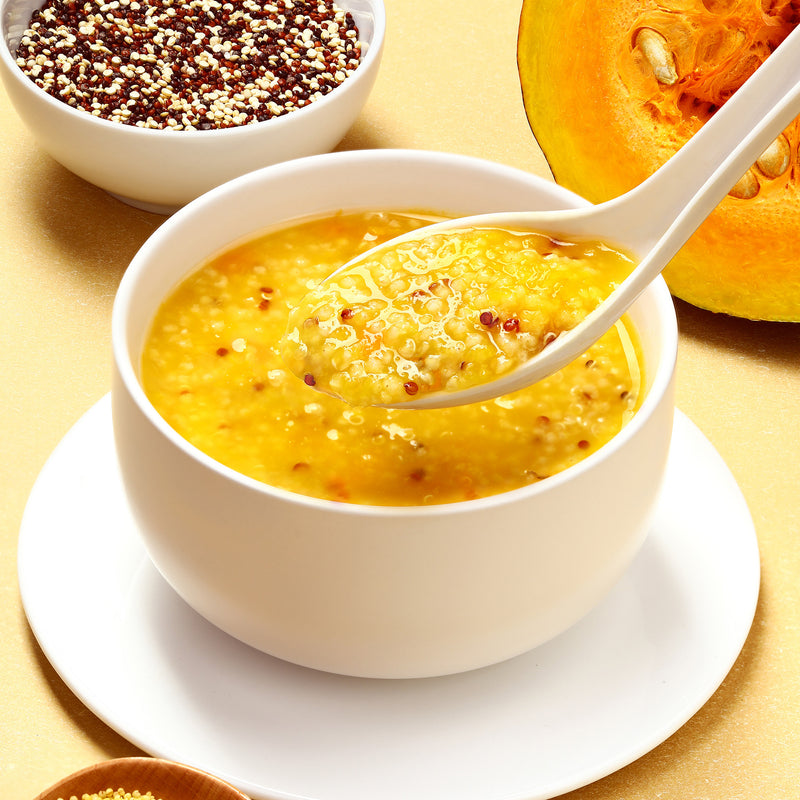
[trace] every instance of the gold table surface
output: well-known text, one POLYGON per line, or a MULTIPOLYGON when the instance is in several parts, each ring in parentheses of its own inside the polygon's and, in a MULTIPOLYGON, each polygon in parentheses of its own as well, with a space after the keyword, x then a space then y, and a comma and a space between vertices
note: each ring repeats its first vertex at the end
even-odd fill
MULTIPOLYGON (((0 799, 31 799, 62 776, 97 761, 140 753, 81 704, 52 669, 31 634, 20 602, 16 571, 17 537, 26 499, 45 460, 69 427, 110 388, 110 313, 116 287, 132 255, 164 219, 129 207, 69 173, 40 150, 0 91, 0 500, 0 799)), ((676 404, 698 425, 726 461, 744 493, 755 522, 761 553, 762 587, 754 624, 742 653, 724 683, 697 715, 658 748, 612 775, 567 795, 572 800, 684 798, 781 800, 798 796, 800 781, 800 439, 800 325, 752 322, 710 314, 678 302, 680 341, 676 404)), ((369 102, 339 149, 406 147, 477 155, 549 177, 547 166, 528 127, 521 100, 514 56, 520 0, 437 2, 430 0, 386 0, 389 28, 382 69, 369 102)))

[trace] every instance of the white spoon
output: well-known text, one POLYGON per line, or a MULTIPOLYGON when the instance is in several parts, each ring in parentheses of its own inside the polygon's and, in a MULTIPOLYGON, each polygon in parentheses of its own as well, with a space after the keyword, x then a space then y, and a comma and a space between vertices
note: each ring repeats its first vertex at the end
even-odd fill
POLYGON ((404 408, 438 408, 482 401, 521 389, 564 367, 600 338, 623 314, 776 137, 800 114, 800 27, 789 36, 745 84, 716 113, 666 164, 635 189, 613 200, 585 208, 543 212, 496 213, 449 220, 391 240, 353 260, 333 274, 339 274, 369 255, 407 240, 418 240, 429 234, 471 227, 494 227, 541 232, 566 241, 581 239, 600 240, 637 256, 640 262, 627 279, 599 306, 581 322, 517 368, 480 385, 449 392, 433 392, 395 405, 404 408))

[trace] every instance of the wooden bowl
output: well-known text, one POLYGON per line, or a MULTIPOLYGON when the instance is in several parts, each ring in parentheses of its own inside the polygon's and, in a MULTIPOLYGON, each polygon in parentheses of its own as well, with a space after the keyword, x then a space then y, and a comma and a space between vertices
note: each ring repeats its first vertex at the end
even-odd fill
POLYGON ((83 794, 94 794, 110 788, 114 790, 121 789, 131 793, 137 790, 144 795, 148 791, 158 800, 249 800, 249 798, 224 781, 198 769, 166 760, 144 757, 130 757, 110 760, 85 768, 61 780, 39 795, 35 800, 69 800, 73 795, 80 799, 83 794))

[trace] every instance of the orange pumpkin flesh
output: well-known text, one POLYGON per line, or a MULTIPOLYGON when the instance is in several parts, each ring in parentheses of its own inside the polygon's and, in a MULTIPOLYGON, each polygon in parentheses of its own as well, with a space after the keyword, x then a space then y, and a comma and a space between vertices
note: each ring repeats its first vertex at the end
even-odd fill
MULTIPOLYGON (((523 0, 518 43, 518 65, 526 115, 557 181, 595 203, 617 196, 636 186, 668 159, 744 81, 800 21, 800 3, 764 0, 589 0, 523 0)), ((701 308, 754 319, 800 322, 800 127, 796 120, 737 185, 736 194, 725 199, 664 271, 671 293, 701 308)))

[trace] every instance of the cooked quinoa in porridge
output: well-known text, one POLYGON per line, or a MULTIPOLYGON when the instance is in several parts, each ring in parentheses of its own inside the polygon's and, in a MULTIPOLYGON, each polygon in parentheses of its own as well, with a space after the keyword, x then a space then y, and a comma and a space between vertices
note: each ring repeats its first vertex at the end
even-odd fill
POLYGON ((600 242, 565 243, 537 233, 475 228, 443 232, 392 246, 342 270, 312 290, 292 312, 283 347, 284 360, 306 383, 355 405, 398 404, 434 392, 450 392, 486 383, 525 362, 594 310, 631 271, 633 260, 600 242))
POLYGON ((488 496, 538 482, 575 464, 609 441, 634 414, 641 400, 643 382, 636 333, 624 319, 579 358, 558 373, 527 389, 487 402, 439 410, 387 409, 355 406, 315 390, 291 372, 282 361, 279 344, 290 315, 310 289, 340 265, 379 242, 432 222, 433 215, 366 212, 337 214, 293 222, 236 245, 201 265, 176 288, 157 313, 142 355, 142 383, 154 407, 177 432, 214 459, 247 476, 285 490, 330 500, 373 505, 415 505, 448 503, 488 496))

